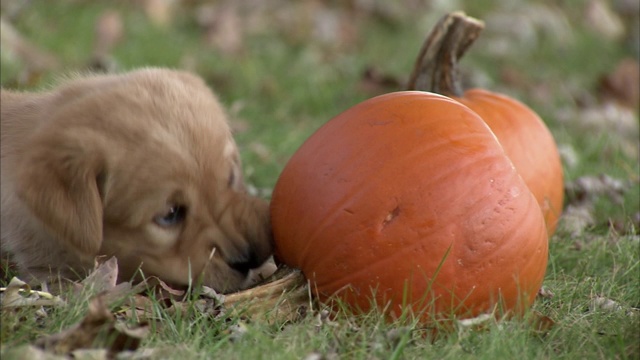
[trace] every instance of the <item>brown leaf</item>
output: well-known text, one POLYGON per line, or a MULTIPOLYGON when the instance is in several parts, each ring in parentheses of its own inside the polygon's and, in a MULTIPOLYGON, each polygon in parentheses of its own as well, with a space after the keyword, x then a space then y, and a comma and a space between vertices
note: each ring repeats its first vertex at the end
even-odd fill
POLYGON ((80 283, 82 288, 85 289, 89 288, 96 292, 103 292, 112 289, 116 286, 118 275, 118 263, 116 257, 112 257, 103 263, 100 258, 95 258, 95 264, 94 271, 80 283))
POLYGON ((248 333, 249 329, 246 323, 240 321, 228 327, 227 331, 229 334, 229 339, 233 342, 239 341, 240 340, 248 333))
POLYGON ((102 294, 104 298, 105 303, 110 306, 124 299, 120 311, 118 311, 119 318, 132 319, 138 321, 145 320, 151 320, 155 318, 154 308, 156 304, 169 306, 171 301, 184 296, 185 291, 172 288, 155 276, 151 276, 132 287, 129 282, 124 282, 119 284, 114 288, 102 294), (147 296, 139 294, 148 291, 153 292, 153 300, 147 296))
POLYGON ((554 293, 545 287, 544 286, 540 288, 537 294, 537 296, 538 298, 549 299, 553 298, 555 295, 554 293))
POLYGON ((392 75, 384 73, 379 69, 373 66, 368 66, 363 73, 360 82, 360 87, 369 94, 380 94, 399 89, 403 87, 403 81, 392 75))
POLYGON ((183 290, 173 288, 160 279, 158 278, 154 278, 149 281, 155 281, 160 288, 156 287, 160 291, 157 291, 157 296, 158 295, 163 299, 173 299, 177 297, 181 297, 185 295, 185 291, 183 290))
POLYGON ((627 58, 622 60, 612 72, 602 77, 599 82, 598 91, 600 97, 606 101, 614 101, 630 108, 637 110, 640 105, 640 65, 636 59, 631 58, 627 58))
POLYGON ((67 304, 61 298, 44 291, 37 291, 31 290, 30 286, 16 277, 13 277, 6 288, 2 289, 3 293, 0 301, 2 309, 22 307, 41 306, 59 306, 67 304))
POLYGON ((134 327, 130 327, 123 323, 118 322, 114 324, 113 332, 116 334, 114 341, 109 344, 109 352, 116 353, 124 351, 133 351, 139 348, 141 341, 149 334, 149 328, 146 323, 142 323, 134 327))
POLYGON ((617 102, 606 101, 601 104, 588 104, 584 107, 566 107, 556 112, 556 119, 577 131, 586 133, 605 134, 610 138, 610 142, 614 149, 619 149, 632 159, 637 159, 640 153, 638 138, 640 134, 640 128, 637 113, 632 109, 622 105, 617 102))
POLYGON ((607 298, 603 296, 592 296, 590 304, 588 309, 592 312, 614 312, 623 310, 623 307, 617 302, 611 299, 607 298))
POLYGON ((612 203, 617 204, 621 204, 624 199, 624 195, 631 186, 631 182, 613 178, 605 174, 594 176, 586 176, 580 177, 564 185, 567 196, 566 205, 561 218, 560 226, 564 231, 569 233, 574 237, 581 235, 585 229, 596 224, 594 201, 603 196, 607 196, 612 203))
POLYGON ((161 300, 183 296, 185 292, 181 290, 174 289, 155 276, 151 276, 144 279, 134 286, 129 282, 122 282, 117 284, 118 268, 116 257, 112 257, 108 261, 101 263, 96 258, 96 269, 86 278, 79 284, 77 291, 84 289, 90 289, 96 292, 100 292, 103 300, 107 307, 108 307, 129 296, 141 293, 145 291, 154 291, 157 299, 161 300))
MULTIPOLYGON (((559 227, 564 231, 571 234, 574 238, 579 236, 589 227, 595 224, 594 207, 591 201, 585 201, 578 204, 570 204, 566 206, 561 217, 559 227)), ((576 247, 577 250, 581 249, 581 245, 578 243, 576 247)))
POLYGON ((601 174, 596 176, 582 176, 565 185, 566 192, 569 196, 568 203, 579 203, 597 198, 599 196, 608 196, 613 203, 620 204, 624 201, 623 195, 630 187, 629 182, 614 178, 605 174, 601 174))
POLYGON ((218 292, 211 288, 207 286, 202 286, 201 295, 202 296, 206 298, 209 298, 214 300, 216 304, 220 304, 224 303, 225 299, 225 297, 223 294, 219 294, 218 292))
POLYGON ((125 350, 135 350, 139 345, 142 338, 146 335, 148 330, 146 325, 144 324, 132 329, 116 322, 114 317, 105 304, 104 300, 102 295, 98 295, 90 301, 86 316, 78 323, 59 333, 43 337, 36 341, 35 345, 45 350, 58 354, 70 354, 78 349, 99 348, 106 348, 109 353, 116 353, 125 350))
POLYGON ((139 322, 144 321, 154 320, 156 318, 154 310, 156 302, 148 297, 136 294, 132 296, 129 302, 116 314, 120 318, 137 321, 139 322))
POLYGON ((555 321, 551 318, 537 311, 533 311, 531 315, 531 319, 530 320, 532 325, 535 332, 541 335, 547 334, 555 325, 555 321))
POLYGON ((100 332, 112 324, 115 320, 112 314, 105 306, 102 297, 98 296, 91 300, 85 318, 79 323, 59 333, 43 337, 36 341, 34 345, 57 354, 67 354, 77 349, 94 347, 94 342, 100 332))

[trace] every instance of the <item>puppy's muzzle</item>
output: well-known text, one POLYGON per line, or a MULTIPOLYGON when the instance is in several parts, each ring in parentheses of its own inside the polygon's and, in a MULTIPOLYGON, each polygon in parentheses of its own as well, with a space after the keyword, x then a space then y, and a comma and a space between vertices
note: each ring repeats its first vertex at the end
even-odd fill
POLYGON ((267 202, 261 199, 245 194, 240 194, 242 201, 237 201, 234 209, 233 209, 235 225, 240 231, 246 242, 247 247, 244 247, 236 257, 227 261, 228 266, 246 276, 250 270, 255 269, 263 265, 266 260, 273 254, 273 238, 270 220, 269 206, 267 202))
POLYGON ((265 260, 254 251, 250 251, 246 259, 242 261, 236 262, 232 262, 228 264, 231 268, 241 273, 246 276, 250 270, 257 268, 263 264, 265 260))

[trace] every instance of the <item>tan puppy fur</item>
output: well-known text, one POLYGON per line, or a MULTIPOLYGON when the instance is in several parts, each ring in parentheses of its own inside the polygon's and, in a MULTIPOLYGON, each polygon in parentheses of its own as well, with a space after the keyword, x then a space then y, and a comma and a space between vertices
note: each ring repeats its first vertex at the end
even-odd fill
POLYGON ((96 255, 116 256, 119 260, 120 280, 129 280, 140 267, 145 275, 154 275, 173 284, 186 284, 202 275, 206 285, 224 293, 246 287, 247 271, 263 263, 273 253, 267 202, 245 194, 238 152, 221 106, 202 80, 185 72, 157 69, 144 69, 122 75, 93 76, 73 79, 52 91, 40 93, 21 93, 1 90, 1 250, 18 264, 22 276, 32 281, 43 281, 58 274, 66 278, 83 277, 92 269, 96 255))

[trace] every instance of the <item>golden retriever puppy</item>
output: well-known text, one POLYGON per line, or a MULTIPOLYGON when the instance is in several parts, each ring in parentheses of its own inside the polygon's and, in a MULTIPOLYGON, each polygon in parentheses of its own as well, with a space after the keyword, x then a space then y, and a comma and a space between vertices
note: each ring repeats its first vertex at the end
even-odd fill
POLYGON ((70 79, 54 90, 40 93, 1 92, 1 250, 17 264, 22 276, 32 281, 45 281, 52 276, 75 278, 85 276, 92 268, 97 254, 118 257, 120 280, 129 280, 140 268, 145 275, 155 275, 172 284, 185 285, 201 276, 204 284, 222 292, 238 290, 245 286, 249 270, 258 267, 271 255, 273 246, 267 202, 246 194, 241 173, 239 155, 223 110, 216 98, 201 79, 188 73, 162 69, 145 69, 120 75, 101 75, 70 79))

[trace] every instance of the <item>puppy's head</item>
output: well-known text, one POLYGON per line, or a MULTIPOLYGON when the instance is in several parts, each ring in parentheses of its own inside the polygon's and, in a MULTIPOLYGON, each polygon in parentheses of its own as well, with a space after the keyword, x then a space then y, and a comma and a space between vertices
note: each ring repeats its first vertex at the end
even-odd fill
POLYGON ((186 73, 164 70, 148 69, 118 76, 97 77, 74 81, 59 90, 49 106, 47 123, 35 133, 20 170, 20 196, 31 210, 62 244, 79 255, 88 258, 101 254, 118 256, 122 278, 132 276, 139 267, 147 275, 155 275, 174 284, 186 284, 202 275, 205 284, 223 292, 241 288, 250 269, 260 266, 272 253, 272 243, 267 203, 244 192, 238 153, 223 111, 213 94, 200 79, 186 73))

